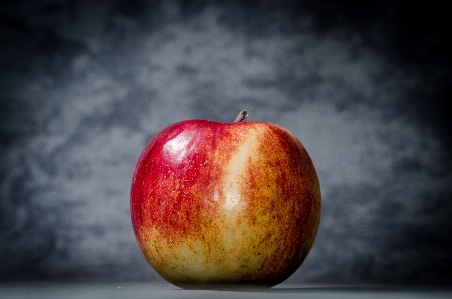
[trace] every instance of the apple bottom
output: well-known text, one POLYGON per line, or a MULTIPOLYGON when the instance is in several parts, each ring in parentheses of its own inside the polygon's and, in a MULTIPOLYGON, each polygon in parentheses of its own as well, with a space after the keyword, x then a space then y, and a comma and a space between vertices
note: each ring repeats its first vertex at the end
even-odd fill
MULTIPOLYGON (((260 227, 255 227, 246 220, 234 225, 229 221, 221 221, 213 222, 210 229, 204 230, 202 234, 191 236, 185 239, 174 238, 177 242, 168 241, 155 228, 140 232, 139 244, 149 264, 168 282, 185 289, 265 289, 281 283, 296 271, 308 254, 310 247, 305 244, 312 244, 315 236, 312 229, 305 226, 295 225, 291 227, 284 225, 278 226, 278 219, 271 217, 275 225, 272 226, 273 232, 260 227)), ((285 223, 283 218, 279 223, 285 223)))
POLYGON ((201 283, 197 284, 193 283, 185 284, 187 283, 173 283, 178 287, 189 290, 240 290, 244 291, 265 290, 269 289, 277 284, 272 283, 268 284, 256 283, 246 283, 242 282, 238 283, 232 282, 210 282, 201 284, 201 283))

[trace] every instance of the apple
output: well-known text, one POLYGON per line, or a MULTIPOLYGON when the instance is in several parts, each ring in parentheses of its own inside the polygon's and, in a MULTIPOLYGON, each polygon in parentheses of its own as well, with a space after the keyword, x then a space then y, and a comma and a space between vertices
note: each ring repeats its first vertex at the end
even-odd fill
POLYGON ((210 288, 271 287, 285 280, 299 268, 313 245, 320 221, 321 201, 319 181, 313 164, 306 150, 297 138, 287 130, 275 124, 263 122, 243 122, 248 113, 242 110, 235 122, 223 123, 204 120, 193 120, 181 121, 166 128, 155 136, 147 145, 139 158, 132 178, 131 195, 131 220, 138 244, 146 259, 159 275, 172 284, 184 288, 206 289, 210 288))

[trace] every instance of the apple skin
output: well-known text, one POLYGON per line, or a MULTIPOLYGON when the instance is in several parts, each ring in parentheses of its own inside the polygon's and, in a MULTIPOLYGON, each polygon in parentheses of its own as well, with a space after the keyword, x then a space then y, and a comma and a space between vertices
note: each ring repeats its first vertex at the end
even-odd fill
POLYGON ((146 146, 139 159, 133 175, 131 191, 131 219, 137 242, 147 261, 165 280, 179 287, 191 289, 205 289, 271 287, 284 281, 299 268, 313 245, 320 221, 321 201, 319 181, 313 164, 306 150, 297 138, 287 130, 275 124, 262 122, 246 122, 224 123, 202 120, 188 120, 171 125, 156 135, 146 146))

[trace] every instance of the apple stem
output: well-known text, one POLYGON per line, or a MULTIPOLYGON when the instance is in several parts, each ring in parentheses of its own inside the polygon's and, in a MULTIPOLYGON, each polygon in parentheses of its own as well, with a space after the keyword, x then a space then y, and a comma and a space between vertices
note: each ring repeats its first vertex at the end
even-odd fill
POLYGON ((246 110, 242 110, 237 116, 234 122, 241 122, 247 118, 248 116, 248 112, 246 110))

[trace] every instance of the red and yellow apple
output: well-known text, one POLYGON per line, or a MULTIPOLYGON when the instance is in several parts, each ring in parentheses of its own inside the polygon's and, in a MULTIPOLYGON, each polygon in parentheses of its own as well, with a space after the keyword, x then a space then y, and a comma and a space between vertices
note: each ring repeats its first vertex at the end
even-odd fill
POLYGON ((306 150, 297 138, 287 130, 275 124, 262 122, 243 122, 239 120, 232 123, 223 123, 204 120, 188 120, 171 125, 159 133, 149 142, 140 156, 133 175, 131 191, 131 216, 134 232, 139 246, 149 264, 167 281, 184 288, 271 287, 285 280, 297 270, 308 254, 313 244, 320 221, 321 199, 319 183, 314 166, 306 150))

